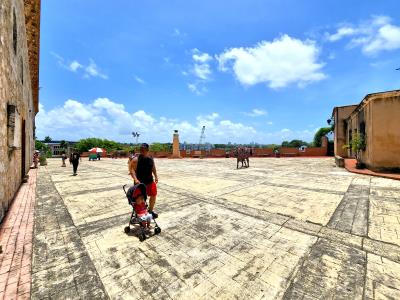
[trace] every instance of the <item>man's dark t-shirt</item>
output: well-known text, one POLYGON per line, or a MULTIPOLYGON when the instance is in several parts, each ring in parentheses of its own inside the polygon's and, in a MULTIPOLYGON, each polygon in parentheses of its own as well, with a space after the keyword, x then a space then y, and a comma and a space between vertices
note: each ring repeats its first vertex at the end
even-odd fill
POLYGON ((74 163, 79 163, 80 155, 79 153, 72 153, 71 156, 71 162, 74 163))
POLYGON ((138 180, 146 185, 152 183, 154 180, 152 174, 153 169, 154 165, 154 161, 152 157, 146 157, 142 155, 139 155, 138 160, 136 174, 138 180))

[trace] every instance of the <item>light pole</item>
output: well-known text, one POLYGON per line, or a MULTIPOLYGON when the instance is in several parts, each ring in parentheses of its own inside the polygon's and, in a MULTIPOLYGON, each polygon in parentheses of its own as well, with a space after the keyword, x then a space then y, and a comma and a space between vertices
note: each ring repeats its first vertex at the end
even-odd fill
POLYGON ((141 133, 136 132, 132 132, 133 139, 134 138, 136 138, 136 143, 138 146, 138 141, 140 134, 141 133))

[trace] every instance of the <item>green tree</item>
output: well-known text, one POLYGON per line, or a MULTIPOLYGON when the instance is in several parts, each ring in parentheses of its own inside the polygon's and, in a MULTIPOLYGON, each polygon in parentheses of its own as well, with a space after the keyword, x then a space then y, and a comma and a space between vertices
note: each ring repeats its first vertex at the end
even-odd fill
POLYGON ((271 144, 273 145, 272 148, 274 152, 277 151, 279 152, 281 147, 279 145, 271 144))
MULTIPOLYGON (((122 145, 120 143, 110 140, 105 139, 103 140, 99 140, 99 146, 96 147, 100 147, 106 149, 107 151, 108 152, 116 150, 122 150, 124 149, 122 145)), ((95 147, 97 146, 92 146, 95 147)))
POLYGON ((273 149, 281 147, 280 145, 274 144, 264 144, 266 145, 261 145, 260 148, 266 149, 271 148, 273 149))
POLYGON ((343 148, 351 149, 354 154, 357 161, 357 163, 356 167, 358 168, 362 168, 363 164, 361 160, 361 156, 363 149, 364 151, 366 146, 364 137, 362 134, 354 133, 353 132, 352 138, 349 144, 343 146, 343 148))
POLYGON ((300 148, 298 147, 305 146, 309 146, 309 143, 306 142, 301 140, 295 140, 297 139, 293 140, 290 142, 290 146, 293 147, 300 148))
POLYGON ((214 147, 217 149, 226 149, 228 146, 229 145, 223 144, 214 144, 214 147))
POLYGON ((75 148, 80 152, 86 152, 92 148, 97 147, 101 148, 106 149, 107 152, 109 152, 117 150, 124 150, 124 146, 121 144, 117 142, 111 140, 95 138, 85 138, 87 139, 82 139, 78 141, 75 145, 75 148))
POLYGON ((50 143, 52 140, 53 139, 49 136, 47 136, 44 138, 44 142, 46 143, 50 143))
POLYGON ((289 141, 283 141, 281 145, 283 147, 290 147, 290 145, 289 141))
POLYGON ((38 140, 35 140, 35 149, 41 152, 41 154, 45 156, 46 157, 51 157, 52 155, 50 147, 44 143, 38 140))
POLYGON ((313 144, 314 147, 321 147, 322 143, 322 137, 326 135, 332 131, 332 127, 321 127, 315 134, 313 144))
POLYGON ((62 152, 66 152, 66 151, 68 148, 68 144, 65 140, 61 140, 60 143, 60 151, 62 152))
POLYGON ((302 146, 309 146, 309 143, 306 142, 301 140, 296 140, 296 139, 289 142, 287 141, 283 141, 281 146, 284 147, 291 147, 298 148, 302 146))
POLYGON ((154 143, 150 145, 150 150, 156 152, 163 151, 168 152, 172 150, 172 144, 170 143, 154 143))

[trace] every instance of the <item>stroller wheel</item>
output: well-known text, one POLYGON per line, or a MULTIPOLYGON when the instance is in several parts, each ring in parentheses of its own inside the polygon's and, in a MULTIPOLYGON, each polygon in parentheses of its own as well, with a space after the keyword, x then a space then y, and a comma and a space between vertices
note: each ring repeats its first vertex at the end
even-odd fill
POLYGON ((145 239, 146 241, 146 236, 144 233, 139 235, 139 239, 142 243, 145 239))
POLYGON ((160 227, 156 227, 154 230, 154 234, 157 235, 161 233, 161 228, 160 227))
POLYGON ((130 228, 131 227, 127 226, 124 228, 124 232, 127 234, 130 232, 130 228))

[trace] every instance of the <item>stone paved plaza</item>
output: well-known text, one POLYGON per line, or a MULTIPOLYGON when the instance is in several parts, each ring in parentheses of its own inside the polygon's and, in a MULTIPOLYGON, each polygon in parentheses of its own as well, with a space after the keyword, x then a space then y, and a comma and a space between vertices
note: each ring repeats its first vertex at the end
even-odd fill
POLYGON ((127 168, 127 161, 107 159, 91 162, 84 159, 78 168, 78 176, 72 177, 72 167, 61 168, 61 160, 50 159, 48 166, 40 168, 37 180, 37 198, 35 211, 32 274, 32 299, 108 299, 354 299, 400 299, 400 181, 353 174, 335 167, 332 158, 260 158, 251 160, 251 168, 236 170, 235 159, 157 159, 156 163, 159 175, 157 210, 160 214, 158 222, 163 232, 141 243, 134 233, 123 233, 131 212, 122 189, 122 185, 131 183, 127 168))

